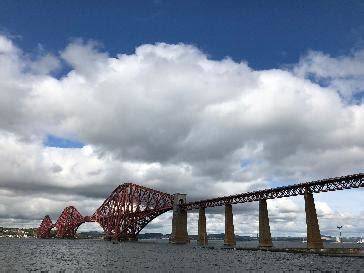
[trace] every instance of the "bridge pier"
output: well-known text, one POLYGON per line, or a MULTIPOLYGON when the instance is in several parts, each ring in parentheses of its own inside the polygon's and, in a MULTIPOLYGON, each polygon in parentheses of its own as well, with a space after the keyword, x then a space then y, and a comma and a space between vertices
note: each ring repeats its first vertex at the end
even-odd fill
POLYGON ((198 244, 201 245, 207 245, 208 243, 208 241, 206 229, 206 224, 205 207, 200 206, 202 207, 199 207, 199 211, 198 230, 198 244))
POLYGON ((268 212, 267 207, 267 202, 265 199, 259 201, 259 247, 264 248, 273 246, 272 241, 270 229, 268 212))
POLYGON ((174 196, 173 208, 172 229, 170 240, 171 243, 180 244, 184 244, 189 243, 188 235, 187 230, 187 210, 181 207, 180 205, 186 203, 186 194, 182 194, 176 193, 174 196))
POLYGON ((225 232, 224 245, 231 246, 235 246, 236 244, 236 240, 234 232, 233 215, 232 209, 232 205, 230 204, 225 204, 225 232))
POLYGON ((307 230, 307 248, 312 249, 322 249, 323 245, 320 232, 319 225, 317 217, 313 195, 311 192, 306 191, 304 195, 305 203, 306 220, 307 230))

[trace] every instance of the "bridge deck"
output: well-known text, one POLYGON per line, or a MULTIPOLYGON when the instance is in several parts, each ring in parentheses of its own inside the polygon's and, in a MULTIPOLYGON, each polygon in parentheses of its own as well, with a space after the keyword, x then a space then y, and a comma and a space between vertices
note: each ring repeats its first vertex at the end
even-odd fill
POLYGON ((362 173, 326 179, 309 182, 274 188, 257 191, 210 199, 187 203, 181 206, 188 210, 197 209, 200 207, 208 207, 221 206, 227 204, 233 204, 251 202, 266 199, 271 199, 301 195, 302 195, 306 192, 310 192, 315 193, 348 189, 355 188, 364 187, 364 173, 362 173))

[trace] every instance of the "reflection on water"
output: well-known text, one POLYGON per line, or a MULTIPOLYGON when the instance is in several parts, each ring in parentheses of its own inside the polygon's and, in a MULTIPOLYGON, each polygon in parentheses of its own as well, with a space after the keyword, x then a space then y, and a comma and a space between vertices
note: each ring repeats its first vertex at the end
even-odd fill
MULTIPOLYGON (((195 240, 188 245, 177 245, 169 244, 167 240, 154 241, 150 240, 135 242, 124 242, 116 244, 101 240, 65 240, 51 239, 47 240, 29 239, 0 239, 0 267, 2 271, 41 271, 47 270, 55 271, 64 270, 68 271, 83 270, 103 271, 107 270, 114 271, 134 271, 168 272, 175 271, 184 272, 197 271, 204 272, 209 271, 216 272, 220 271, 239 272, 246 270, 274 271, 289 270, 361 270, 364 266, 364 259, 349 257, 322 257, 315 255, 250 251, 223 250, 218 247, 223 245, 223 241, 210 241, 208 245, 217 247, 213 249, 197 247, 195 240)), ((301 242, 273 242, 278 247, 305 247, 301 242)), ((257 241, 238 242, 237 247, 256 247, 257 241)), ((337 244, 329 244, 329 246, 337 247, 337 244)))

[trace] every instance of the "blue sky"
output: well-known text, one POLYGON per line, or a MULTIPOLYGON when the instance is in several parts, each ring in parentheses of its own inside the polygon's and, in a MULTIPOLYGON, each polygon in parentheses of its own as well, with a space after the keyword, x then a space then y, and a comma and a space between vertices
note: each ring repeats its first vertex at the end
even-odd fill
POLYGON ((136 47, 142 44, 160 42, 193 44, 214 59, 220 59, 228 56, 237 61, 246 60, 253 69, 263 69, 276 68, 282 65, 297 62, 302 55, 309 50, 321 51, 335 56, 346 54, 357 47, 362 47, 364 42, 364 1, 262 1, 165 1, 161 0, 149 1, 86 1, 47 1, 5 0, 0 2, 0 30, 13 36, 22 49, 36 53, 39 45, 46 50, 56 52, 62 49, 74 38, 92 39, 101 43, 110 54, 133 52, 136 47))
MULTIPOLYGON (((48 213, 54 219, 66 205, 76 205, 84 215, 89 215, 121 181, 131 181, 167 192, 186 192, 191 199, 218 196, 354 173, 363 172, 364 135, 364 1, 358 1, 110 1, 20 1, 2 0, 0 4, 0 160, 5 163, 0 167, 0 220, 6 223, 38 224, 39 216, 48 213), (24 214, 30 206, 33 210, 24 214)), ((317 203, 323 230, 335 230, 332 223, 348 223, 346 228, 354 234, 363 233, 364 212, 361 203, 362 189, 317 195, 317 203)), ((303 200, 298 197, 269 202, 272 226, 283 234, 305 234, 303 200)), ((238 221, 255 223, 248 228, 236 224, 238 234, 257 233, 256 208, 248 206, 237 208, 238 221)), ((222 232, 223 218, 211 213, 209 231, 222 232)), ((165 227, 170 224, 167 215, 149 227, 149 231, 169 232, 165 227)))
POLYGON ((84 145, 78 141, 67 138, 63 138, 52 135, 47 135, 45 141, 44 140, 44 145, 50 147, 69 148, 82 148, 84 145))

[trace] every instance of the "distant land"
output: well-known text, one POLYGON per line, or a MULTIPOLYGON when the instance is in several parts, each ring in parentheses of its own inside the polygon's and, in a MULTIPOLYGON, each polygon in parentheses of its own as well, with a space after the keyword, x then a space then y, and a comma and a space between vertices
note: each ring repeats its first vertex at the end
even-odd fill
MULTIPOLYGON (((37 228, 12 228, 0 227, 0 238, 35 238, 37 233, 37 228)), ((138 240, 168 240, 170 235, 171 234, 155 233, 142 233, 138 235, 138 240)), ((97 231, 83 231, 76 234, 77 239, 103 239, 105 233, 97 231)), ((301 241, 306 238, 299 237, 283 236, 278 237, 272 237, 272 241, 301 241)), ((208 240, 224 240, 225 233, 212 233, 207 235, 208 240)), ((237 241, 255 241, 259 238, 252 236, 247 236, 235 235, 237 241)), ((362 238, 358 237, 342 237, 343 241, 348 242, 356 242, 362 238)), ((327 242, 332 242, 336 241, 336 237, 330 236, 322 235, 322 239, 327 242)), ((197 240, 197 235, 189 235, 189 240, 197 240)), ((51 234, 51 238, 56 238, 56 233, 52 229, 51 234)))
POLYGON ((5 238, 3 237, 12 238, 32 238, 36 237, 37 228, 12 228, 0 227, 0 238, 5 238))
MULTIPOLYGON (((0 227, 0 238, 35 238, 36 236, 37 228, 14 228, 0 227)), ((76 234, 77 239, 103 239, 105 233, 97 231, 84 231, 76 234)), ((143 233, 138 235, 138 239, 143 240, 153 240, 151 239, 158 240, 169 239, 170 234, 156 233, 143 233)), ((306 238, 298 237, 289 237, 281 236, 279 237, 272 237, 272 241, 301 241, 306 238)), ((252 236, 246 236, 236 235, 236 241, 254 241, 259 238, 252 236)), ((208 234, 208 240, 224 240, 224 233, 218 233, 216 234, 208 234)), ((343 241, 348 242, 357 242, 361 237, 343 237, 343 241)), ((322 235, 322 239, 327 242, 332 242, 336 241, 336 237, 330 236, 322 235)), ((197 240, 198 235, 189 235, 189 240, 197 240)), ((51 238, 55 238, 55 232, 53 229, 51 232, 51 238)))

